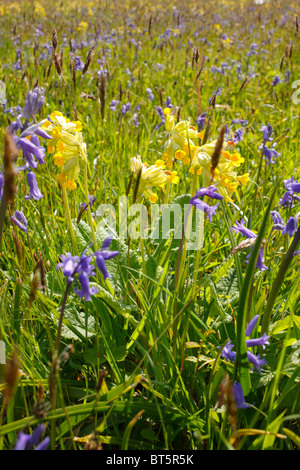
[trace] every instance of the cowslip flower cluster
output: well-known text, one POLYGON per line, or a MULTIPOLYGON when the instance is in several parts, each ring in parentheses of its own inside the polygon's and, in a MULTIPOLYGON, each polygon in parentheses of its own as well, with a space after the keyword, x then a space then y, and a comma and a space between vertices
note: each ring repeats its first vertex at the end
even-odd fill
POLYGON ((102 249, 97 251, 91 255, 86 255, 84 250, 81 256, 74 256, 70 253, 61 256, 61 262, 57 264, 56 268, 58 271, 61 267, 63 273, 67 280, 67 284, 69 285, 78 280, 80 289, 75 284, 74 289, 78 296, 89 302, 92 296, 98 293, 98 288, 94 286, 90 287, 90 276, 96 276, 95 265, 91 262, 94 257, 98 270, 102 273, 104 280, 112 277, 108 271, 105 262, 110 259, 118 255, 119 251, 109 251, 108 248, 112 240, 112 237, 108 237, 103 241, 102 249))
POLYGON ((41 109, 44 103, 44 89, 37 87, 27 93, 26 98, 25 106, 21 108, 15 120, 8 126, 8 130, 11 134, 17 147, 22 151, 23 159, 22 165, 18 167, 18 171, 27 171, 27 180, 30 191, 29 195, 25 196, 26 199, 33 198, 34 200, 38 200, 43 197, 43 196, 37 185, 37 180, 34 171, 38 166, 45 163, 45 149, 41 144, 40 146, 39 138, 51 139, 51 137, 44 128, 45 120, 35 123, 31 120, 41 109))
POLYGON ((50 120, 46 121, 43 126, 51 137, 51 139, 47 147, 49 152, 53 154, 54 164, 62 169, 60 174, 56 175, 55 179, 66 188, 73 191, 76 187, 75 181, 79 175, 80 169, 80 162, 87 162, 87 150, 86 145, 83 140, 82 129, 82 125, 80 121, 71 121, 67 118, 63 116, 61 112, 57 111, 50 114, 50 120))
POLYGON ((168 176, 160 165, 153 165, 149 166, 142 162, 141 158, 139 155, 130 159, 130 166, 132 173, 135 178, 139 178, 138 197, 144 195, 150 202, 155 203, 158 198, 157 194, 153 192, 152 187, 158 187, 163 188, 168 179, 169 174, 168 176))
POLYGON ((234 139, 226 142, 221 152, 217 167, 216 167, 212 176, 212 157, 216 146, 217 140, 215 140, 200 146, 195 144, 195 140, 203 139, 205 133, 204 124, 206 117, 206 112, 197 117, 197 127, 191 126, 188 120, 180 121, 175 125, 175 117, 170 108, 165 108, 164 113, 166 118, 165 123, 165 128, 168 134, 168 138, 165 144, 164 152, 161 158, 166 164, 167 168, 172 168, 175 161, 179 161, 189 168, 189 172, 193 173, 202 174, 204 186, 209 186, 209 184, 217 184, 219 193, 223 196, 226 202, 231 201, 231 197, 240 184, 247 185, 249 181, 249 172, 239 175, 237 170, 245 160, 235 149, 232 153, 229 150, 237 145, 242 137, 242 132, 236 133, 234 139))
MULTIPOLYGON (((244 222, 242 219, 241 222, 235 222, 235 226, 234 226, 230 229, 236 233, 239 233, 248 238, 251 243, 251 241, 255 242, 256 237, 257 239, 257 234, 256 234, 251 230, 246 227, 245 228, 244 222)), ((257 261, 256 266, 259 270, 263 271, 269 269, 263 264, 264 260, 264 249, 263 244, 260 249, 257 261)), ((250 252, 247 256, 246 259, 246 263, 248 263, 248 259, 250 258, 252 252, 253 246, 251 246, 250 252)))
MULTIPOLYGON (((265 358, 261 359, 259 354, 255 355, 255 354, 247 349, 247 357, 249 361, 253 366, 251 370, 253 371, 255 369, 261 374, 261 367, 266 365, 267 361, 265 358)), ((257 346, 261 346, 265 351, 266 345, 270 345, 269 341, 270 337, 265 333, 261 337, 250 339, 246 339, 246 344, 247 348, 252 348, 257 346)), ((233 387, 237 406, 240 408, 246 408, 249 406, 245 402, 243 391, 240 383, 235 382, 233 387)), ((236 358, 236 353, 237 352, 233 351, 234 346, 230 339, 226 344, 222 350, 221 355, 227 361, 231 362, 235 362, 236 358)), ((249 323, 246 328, 245 333, 246 338, 249 338, 253 331, 256 325, 259 315, 255 315, 249 323)))
POLYGON ((226 143, 225 147, 221 152, 217 167, 215 168, 213 177, 211 181, 212 157, 217 141, 215 140, 196 148, 190 170, 193 174, 196 170, 197 173, 202 175, 204 183, 208 184, 210 180, 212 184, 218 184, 218 191, 224 198, 225 202, 232 201, 231 197, 240 184, 247 185, 249 181, 249 173, 245 173, 241 175, 237 173, 236 169, 240 167, 244 160, 244 159, 237 150, 232 153, 226 149, 232 147, 232 142, 226 143))
POLYGON ((217 189, 215 186, 211 186, 207 188, 199 188, 196 194, 191 198, 190 203, 192 205, 197 209, 199 209, 206 213, 211 223, 212 221, 212 216, 215 215, 216 211, 218 207, 219 203, 216 204, 212 206, 208 205, 207 203, 200 199, 200 197, 202 197, 206 196, 212 199, 221 200, 223 199, 223 196, 217 193, 217 189))
POLYGON ((183 160, 184 164, 189 164, 197 147, 192 140, 198 138, 203 138, 204 131, 198 133, 198 129, 190 124, 187 120, 182 120, 175 124, 175 116, 170 108, 165 108, 163 112, 165 116, 165 128, 168 134, 168 138, 165 144, 164 152, 161 158, 165 161, 168 168, 173 168, 173 159, 174 155, 177 160, 183 160))

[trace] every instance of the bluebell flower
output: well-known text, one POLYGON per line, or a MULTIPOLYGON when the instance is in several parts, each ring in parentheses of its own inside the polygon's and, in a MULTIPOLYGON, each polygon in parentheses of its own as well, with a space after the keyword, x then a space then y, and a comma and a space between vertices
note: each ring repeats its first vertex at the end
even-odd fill
POLYGON ((81 285, 81 289, 80 290, 76 288, 76 285, 74 288, 75 291, 80 298, 84 298, 84 300, 89 301, 91 300, 91 295, 94 295, 98 293, 98 288, 94 287, 90 287, 89 275, 85 272, 81 272, 79 275, 79 281, 81 285))
POLYGON ((14 450, 45 450, 49 447, 50 439, 47 435, 41 442, 41 439, 45 430, 45 424, 41 424, 36 427, 32 435, 21 432, 19 433, 17 441, 15 445, 14 450))
POLYGON ((84 66, 84 63, 79 56, 76 56, 74 59, 74 69, 75 71, 79 71, 83 70, 84 66))
POLYGON ((108 248, 112 240, 112 237, 107 237, 105 241, 103 242, 102 249, 98 251, 95 252, 96 264, 99 270, 102 272, 104 279, 109 278, 112 276, 108 273, 106 266, 105 261, 110 259, 118 255, 120 253, 117 251, 108 251, 108 248))
POLYGON ((299 213, 296 216, 292 217, 290 217, 285 227, 283 228, 282 233, 283 234, 288 234, 289 236, 293 236, 293 235, 297 230, 298 219, 299 213))
POLYGON ((294 200, 298 200, 296 201, 300 202, 300 197, 295 194, 300 192, 300 182, 299 184, 297 180, 294 180, 294 176, 284 181, 284 183, 286 190, 286 191, 284 195, 280 200, 279 202, 280 206, 283 206, 289 203, 290 205, 293 201, 294 200))
POLYGON ((125 115, 128 111, 129 111, 131 107, 131 103, 129 102, 127 103, 122 105, 122 107, 121 112, 124 117, 125 115))
POLYGON ((38 163, 41 164, 44 164, 45 151, 44 147, 39 145, 39 141, 37 136, 32 135, 30 139, 25 138, 21 138, 18 140, 19 146, 23 152, 25 158, 28 164, 32 168, 37 168, 38 163), (37 163, 34 158, 35 156, 38 161, 37 163))
POLYGON ((30 170, 27 174, 27 179, 30 190, 30 194, 27 196, 25 196, 25 199, 30 199, 31 197, 35 200, 38 200, 44 196, 42 194, 38 187, 35 173, 34 173, 31 171, 30 170))
POLYGON ((273 132, 273 129, 271 125, 269 123, 268 125, 264 125, 260 130, 262 133, 263 131, 263 140, 264 142, 271 141, 271 136, 273 132))
POLYGON ((109 106, 109 107, 112 111, 116 111, 117 106, 119 105, 119 101, 117 100, 112 100, 109 106))
POLYGON ((62 271, 64 275, 67 279, 68 283, 73 282, 76 269, 78 265, 79 260, 79 256, 74 256, 70 253, 65 254, 67 255, 61 255, 61 257, 62 261, 56 265, 56 270, 62 268, 62 271))
POLYGON ((272 85, 273 87, 279 84, 280 83, 280 79, 278 75, 276 75, 272 81, 272 85))
POLYGON ((40 111, 43 105, 45 100, 44 95, 44 90, 41 88, 37 87, 32 90, 34 91, 29 91, 26 96, 26 100, 25 105, 23 109, 23 115, 26 120, 29 120, 40 111))
MULTIPOLYGON (((238 232, 247 237, 248 239, 252 239, 257 238, 257 235, 252 231, 246 227, 244 226, 244 222, 242 219, 240 223, 236 221, 235 224, 230 230, 235 232, 236 233, 238 232)), ((269 269, 263 264, 264 260, 264 250, 263 246, 261 246, 258 257, 257 261, 256 266, 258 269, 263 271, 269 269)), ((246 263, 248 263, 248 259, 250 258, 252 251, 253 247, 251 247, 251 250, 249 254, 246 258, 246 263)))
POLYGON ((243 134, 244 132, 242 128, 240 128, 236 130, 234 134, 234 138, 233 140, 235 144, 237 144, 242 141, 243 137, 243 134))
POLYGON ((28 234, 27 220, 23 213, 20 211, 16 210, 13 216, 10 217, 14 224, 18 226, 21 230, 27 234, 28 234))
POLYGON ((198 116, 197 120, 197 124, 198 132, 200 132, 203 128, 205 124, 207 114, 208 113, 204 112, 202 114, 198 116))
POLYGON ((270 212, 271 217, 274 223, 272 228, 274 229, 272 230, 277 230, 282 231, 285 226, 285 224, 280 215, 276 210, 270 212))
POLYGON ((251 405, 246 404, 244 395, 242 387, 240 383, 236 381, 235 381, 233 385, 233 388, 236 405, 238 408, 245 409, 249 407, 251 407, 251 405))
MULTIPOLYGON (((260 359, 260 354, 255 355, 248 349, 258 346, 262 346, 263 350, 269 343, 270 338, 265 332, 261 337, 250 339, 248 338, 252 333, 260 315, 255 315, 246 327, 245 332, 246 341, 247 351, 247 356, 248 360, 253 366, 251 370, 253 371, 255 368, 261 374, 261 367, 267 364, 267 360, 264 358, 260 359)), ((229 362, 235 362, 236 358, 236 352, 232 350, 234 346, 231 340, 229 340, 222 349, 221 353, 221 357, 224 357, 225 360, 229 362)), ((245 402, 241 385, 237 381, 236 384, 235 397, 238 408, 242 408, 245 406, 241 406, 246 403, 245 402)))
POLYGON ((197 209, 199 209, 206 213, 211 223, 212 221, 212 216, 216 214, 216 211, 219 205, 219 203, 216 204, 212 206, 209 205, 200 199, 198 198, 202 197, 207 196, 210 198, 220 200, 224 198, 219 194, 218 195, 217 190, 215 186, 211 186, 207 188, 199 188, 199 189, 195 195, 191 198, 190 203, 192 205, 197 209))
POLYGON ((68 284, 70 284, 78 279, 80 286, 80 290, 74 285, 74 290, 80 298, 84 298, 86 301, 90 301, 92 296, 98 293, 98 288, 94 286, 90 287, 90 277, 96 275, 95 266, 91 261, 95 257, 96 267, 102 272, 105 281, 108 277, 112 277, 109 273, 106 266, 105 261, 110 259, 118 255, 119 251, 109 251, 108 249, 112 239, 111 235, 104 240, 101 250, 98 250, 90 256, 85 255, 85 250, 80 257, 74 256, 70 253, 61 256, 61 262, 57 264, 56 268, 57 270, 61 268, 64 275, 67 279, 68 284))
POLYGON ((152 101, 154 100, 154 96, 153 92, 151 88, 147 88, 146 90, 147 96, 148 94, 148 98, 151 102, 152 101))

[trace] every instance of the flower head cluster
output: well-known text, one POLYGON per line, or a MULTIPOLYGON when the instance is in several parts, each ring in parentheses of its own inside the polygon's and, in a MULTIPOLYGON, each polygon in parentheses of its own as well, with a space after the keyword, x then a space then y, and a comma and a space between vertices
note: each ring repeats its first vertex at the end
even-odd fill
POLYGON ((76 180, 80 171, 80 161, 87 161, 87 151, 81 131, 82 129, 82 125, 80 121, 71 121, 63 116, 61 112, 55 111, 50 116, 50 120, 46 121, 43 126, 51 136, 51 140, 48 145, 48 149, 49 153, 53 153, 54 160, 54 164, 60 168, 61 168, 61 173, 56 175, 55 179, 65 186, 64 187, 70 190, 74 190, 76 187, 75 179, 76 180))
POLYGON ((108 271, 106 266, 105 261, 110 259, 118 255, 119 251, 109 251, 108 248, 112 240, 112 237, 107 237, 103 243, 102 248, 91 255, 86 255, 84 251, 81 256, 74 256, 70 253, 61 256, 61 262, 57 264, 56 268, 57 270, 61 268, 63 273, 67 280, 67 283, 70 284, 77 280, 78 275, 79 287, 74 286, 75 291, 79 297, 89 301, 91 300, 91 296, 97 294, 98 288, 94 286, 90 287, 90 276, 96 276, 95 266, 92 262, 92 258, 95 258, 96 266, 102 274, 105 280, 111 276, 108 271))
POLYGON ((199 188, 199 189, 195 195, 191 198, 190 203, 192 205, 197 209, 199 209, 206 213, 211 223, 212 219, 212 216, 215 215, 216 211, 218 207, 219 203, 216 204, 212 206, 209 205, 201 199, 199 198, 206 196, 212 199, 222 200, 223 196, 217 193, 217 189, 215 186, 211 186, 207 188, 199 188))
POLYGON ((165 116, 165 128, 168 134, 168 138, 165 144, 165 149, 162 158, 165 161, 168 168, 173 168, 173 157, 179 160, 183 159, 184 164, 189 164, 197 147, 193 141, 194 139, 203 137, 204 131, 198 132, 197 128, 193 126, 192 127, 188 121, 180 121, 175 124, 175 116, 170 108, 165 108, 163 112, 165 116))
POLYGON ((166 182, 167 182, 168 176, 161 166, 156 164, 149 166, 141 161, 141 157, 139 156, 131 158, 130 163, 131 170, 135 178, 139 178, 138 196, 144 195, 149 201, 155 203, 159 197, 154 193, 151 188, 154 187, 159 187, 163 188, 166 182))
MULTIPOLYGON (((236 221, 236 225, 231 228, 231 231, 233 231, 236 233, 240 233, 244 236, 248 238, 249 240, 254 242, 257 237, 257 234, 256 234, 245 226, 243 221, 242 219, 240 223, 236 221)), ((264 249, 263 244, 260 249, 259 254, 256 265, 257 268, 263 271, 269 269, 263 264, 264 260, 264 249)), ((249 254, 248 254, 246 258, 247 262, 251 255, 252 250, 254 246, 251 246, 251 250, 249 254)))
POLYGON ((51 439, 47 436, 42 440, 43 435, 45 430, 45 424, 41 424, 36 427, 32 435, 21 432, 19 433, 17 441, 15 445, 14 450, 47 450, 51 439))
MULTIPOLYGON (((261 373, 261 366, 265 365, 267 362, 266 358, 262 359, 260 358, 260 354, 254 355, 251 351, 247 350, 247 356, 249 361, 253 366, 252 370, 257 369, 258 372, 261 373)), ((246 341, 247 348, 250 348, 258 346, 262 346, 263 349, 265 349, 266 345, 269 345, 269 335, 268 337, 265 332, 261 337, 247 340, 246 341)), ((228 361, 234 362, 236 358, 236 352, 232 350, 234 346, 230 339, 226 344, 221 353, 221 356, 225 358, 228 361)), ((245 336, 248 337, 250 336, 257 322, 259 315, 255 315, 248 325, 245 332, 245 336)))
POLYGON ((287 205, 291 206, 294 200, 298 202, 300 202, 300 197, 295 193, 300 193, 300 182, 299 182, 292 177, 284 181, 284 183, 286 191, 284 195, 280 200, 280 206, 284 206, 287 205))
POLYGON ((273 164, 280 155, 275 149, 277 143, 273 143, 272 147, 267 147, 265 143, 270 142, 274 139, 271 136, 273 132, 273 127, 269 124, 264 126, 260 129, 263 134, 263 141, 260 147, 267 163, 269 164, 271 163, 273 164))
MULTIPOLYGON (((251 370, 255 369, 261 374, 261 367, 266 365, 267 361, 265 358, 261 359, 259 354, 256 355, 252 352, 247 349, 247 357, 249 361, 253 366, 251 370)), ((251 405, 246 404, 241 384, 239 382, 235 382, 233 387, 237 408, 246 408, 251 405)), ((257 346, 261 346, 265 351, 266 345, 270 345, 269 340, 271 338, 264 333, 261 337, 246 340, 246 344, 247 348, 252 348, 257 346)), ((226 361, 235 362, 236 358, 236 353, 237 352, 233 351, 234 346, 230 339, 223 348, 221 353, 221 357, 224 357, 226 361)), ((255 315, 248 325, 245 331, 245 335, 247 338, 251 335, 259 317, 259 315, 255 315)))
POLYGON ((273 225, 272 229, 275 230, 281 231, 283 235, 287 234, 292 237, 297 230, 298 220, 300 213, 299 211, 295 216, 291 216, 287 222, 285 225, 285 223, 278 212, 277 211, 273 211, 270 213, 274 224, 273 225))
MULTIPOLYGON (((235 151, 231 153, 227 150, 228 142, 226 146, 221 152, 217 167, 215 168, 212 183, 218 185, 218 191, 224 198, 226 202, 231 201, 231 197, 240 184, 245 185, 249 182, 249 174, 247 173, 239 175, 235 169, 239 168, 244 161, 244 159, 239 152, 235 151)), ((214 152, 217 141, 215 140, 197 148, 195 151, 190 170, 193 174, 196 171, 203 176, 203 182, 210 182, 212 165, 212 156, 214 152)))
POLYGON ((40 146, 39 138, 51 139, 51 137, 43 127, 45 120, 35 123, 31 120, 41 109, 44 103, 44 90, 37 87, 27 93, 26 100, 24 108, 21 108, 15 120, 9 125, 8 130, 11 134, 17 147, 22 151, 23 159, 22 165, 18 167, 18 171, 27 171, 27 180, 30 190, 30 195, 25 197, 37 200, 43 197, 37 185, 36 175, 33 171, 41 164, 45 164, 45 149, 41 144, 40 146))

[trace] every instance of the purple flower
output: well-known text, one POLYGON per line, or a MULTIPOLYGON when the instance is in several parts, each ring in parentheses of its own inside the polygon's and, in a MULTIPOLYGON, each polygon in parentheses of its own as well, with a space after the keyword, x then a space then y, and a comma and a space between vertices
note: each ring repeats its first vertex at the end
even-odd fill
MULTIPOLYGON (((231 228, 231 231, 233 231, 236 233, 238 232, 250 239, 257 238, 257 235, 249 229, 248 228, 244 226, 244 222, 242 219, 240 223, 239 224, 236 220, 236 225, 231 228)), ((259 253, 257 261, 256 266, 258 269, 263 271, 269 269, 263 264, 264 258, 264 251, 263 247, 261 247, 259 253)), ((248 260, 251 255, 253 247, 251 247, 251 250, 249 255, 247 255, 246 259, 246 263, 248 263, 248 260)))
POLYGON ((234 134, 234 138, 233 140, 235 144, 238 144, 241 140, 242 142, 243 137, 243 133, 244 133, 243 129, 240 128, 236 130, 234 134))
POLYGON ((75 287, 74 288, 75 291, 80 298, 84 298, 84 300, 89 301, 91 300, 91 295, 93 295, 97 294, 98 290, 98 288, 94 287, 90 287, 89 276, 86 272, 81 272, 79 275, 79 280, 81 285, 81 289, 80 290, 75 287))
POLYGON ((199 209, 206 213, 211 223, 212 221, 212 216, 216 214, 216 211, 219 205, 219 202, 215 205, 211 206, 206 203, 200 199, 198 198, 200 197, 207 196, 213 199, 217 199, 220 200, 224 198, 221 195, 216 192, 217 190, 215 186, 211 186, 207 188, 199 188, 199 189, 195 195, 191 198, 190 203, 192 205, 197 209, 199 209))
POLYGON ((23 213, 17 210, 16 210, 13 216, 10 217, 13 222, 24 232, 27 234, 28 234, 27 222, 26 218, 23 213))
POLYGON ((36 135, 32 135, 29 141, 27 138, 20 138, 18 142, 20 147, 22 150, 28 164, 31 168, 35 168, 37 167, 37 163, 34 158, 34 155, 37 159, 39 164, 44 164, 45 151, 44 147, 39 145, 39 141, 37 136, 36 135))
POLYGON ((83 70, 84 66, 84 63, 79 56, 76 56, 74 59, 74 69, 75 71, 79 71, 83 70))
POLYGON ((61 257, 62 261, 56 265, 56 271, 60 268, 62 268, 63 275, 67 277, 68 282, 72 282, 74 280, 73 276, 78 265, 79 257, 77 256, 72 256, 71 252, 66 254, 67 255, 61 255, 61 257))
POLYGON ((171 102, 171 98, 168 96, 166 99, 165 103, 165 107, 168 108, 173 108, 173 106, 171 102))
POLYGON ((107 250, 112 240, 112 237, 107 237, 104 241, 101 250, 95 252, 96 262, 98 269, 102 272, 104 279, 112 277, 111 276, 108 272, 106 266, 105 261, 110 259, 118 255, 120 253, 117 251, 109 251, 107 250))
POLYGON ((32 450, 34 447, 34 450, 46 450, 50 442, 50 438, 47 436, 41 441, 45 428, 44 424, 40 424, 42 425, 37 426, 32 435, 21 432, 19 433, 17 441, 15 445, 14 450, 32 450))
POLYGON ((116 111, 117 106, 119 105, 119 101, 117 100, 112 100, 109 106, 109 107, 112 111, 116 111))
POLYGON ((151 88, 147 88, 146 90, 147 96, 148 94, 148 98, 151 102, 152 101, 154 100, 154 96, 153 92, 151 88))
POLYGON ((286 192, 282 198, 278 203, 282 206, 293 202, 293 198, 299 202, 300 201, 300 197, 294 194, 300 192, 300 182, 299 184, 297 180, 295 182, 293 177, 292 177, 287 180, 284 180, 284 184, 286 189, 286 192))
POLYGON ((256 368, 260 374, 261 372, 261 366, 265 365, 267 362, 268 361, 264 358, 265 359, 260 359, 260 355, 259 354, 256 356, 252 353, 249 351, 247 351, 247 355, 249 362, 253 364, 253 369, 256 368))
POLYGON ((232 351, 232 350, 234 346, 231 341, 232 340, 229 340, 224 347, 221 353, 221 357, 223 357, 228 361, 232 361, 234 362, 236 358, 236 352, 232 351))
POLYGON ((264 125, 260 130, 262 133, 263 131, 263 140, 264 142, 271 141, 271 136, 273 132, 273 129, 271 125, 269 123, 268 125, 264 125))
POLYGON ((39 112, 43 105, 45 100, 44 95, 44 90, 41 88, 37 87, 32 90, 34 91, 29 91, 26 96, 26 101, 25 105, 23 109, 23 115, 26 120, 29 120, 33 116, 39 112))
POLYGON ((270 214, 272 219, 274 223, 272 228, 273 230, 277 230, 281 231, 283 230, 285 226, 284 222, 281 217, 277 211, 271 211, 270 214))
POLYGON ((36 179, 36 174, 31 171, 30 170, 27 174, 27 179, 30 190, 30 194, 29 196, 25 196, 25 199, 28 199, 32 197, 34 200, 38 200, 43 197, 43 196, 38 187, 36 179))
POLYGON ((272 83, 272 85, 273 87, 279 84, 280 83, 280 79, 278 75, 276 75, 273 80, 272 83))
POLYGON ((300 214, 298 214, 294 217, 290 217, 285 227, 283 228, 282 233, 283 234, 287 234, 290 236, 291 236, 297 231, 298 215, 300 214))
POLYGON ((95 257, 97 268, 102 272, 104 279, 111 276, 108 272, 106 266, 105 261, 110 259, 118 255, 119 251, 108 251, 108 248, 112 240, 111 236, 105 239, 103 243, 102 249, 89 256, 85 256, 85 249, 80 258, 69 253, 61 256, 62 261, 56 265, 56 269, 62 268, 63 273, 66 277, 69 284, 73 282, 77 275, 81 287, 79 290, 75 285, 74 289, 78 296, 87 301, 91 301, 91 296, 97 294, 98 288, 94 286, 90 287, 90 276, 96 276, 95 266, 91 262, 92 258, 95 257))
POLYGON ((131 103, 128 102, 128 103, 122 105, 122 107, 121 112, 124 117, 125 115, 128 111, 129 111, 131 107, 131 103))
POLYGON ((267 163, 270 164, 270 163, 274 164, 276 160, 280 155, 274 148, 275 144, 271 148, 265 147, 267 146, 263 144, 261 148, 262 148, 263 154, 267 163))
POLYGON ((198 132, 199 132, 203 129, 206 119, 207 114, 208 113, 204 112, 202 114, 198 116, 197 121, 198 132))
POLYGON ((231 228, 231 231, 234 231, 235 233, 239 232, 240 233, 248 238, 256 238, 257 236, 256 234, 246 227, 245 228, 243 218, 240 223, 236 221, 235 223, 236 225, 231 228))
POLYGON ((236 405, 239 408, 245 409, 249 407, 251 407, 251 405, 246 404, 244 395, 242 387, 240 383, 235 381, 233 385, 233 388, 236 405))

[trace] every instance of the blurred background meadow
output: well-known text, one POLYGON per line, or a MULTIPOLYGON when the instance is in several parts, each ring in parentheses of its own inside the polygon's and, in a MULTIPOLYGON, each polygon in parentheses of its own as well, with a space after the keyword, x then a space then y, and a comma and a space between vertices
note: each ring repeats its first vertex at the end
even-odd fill
POLYGON ((1 394, 0 450, 26 449, 77 450, 295 450, 299 448, 300 397, 299 392, 300 339, 299 300, 299 131, 300 103, 299 2, 214 1, 87 1, 32 1, 0 2, 0 124, 2 129, 0 188, 0 341, 1 394), (137 201, 149 209, 162 203, 171 216, 167 236, 158 225, 155 238, 145 231, 142 237, 121 236, 120 213, 137 201), (176 225, 171 208, 189 206, 188 227, 200 236, 199 246, 189 249, 185 237, 175 237, 176 225), (116 208, 115 220, 108 219, 99 209, 104 203, 116 208))

